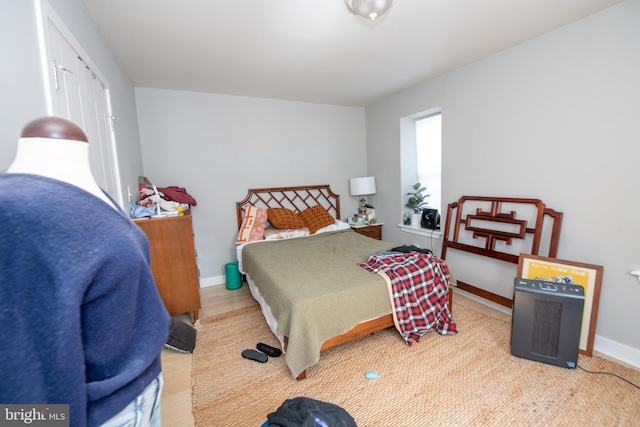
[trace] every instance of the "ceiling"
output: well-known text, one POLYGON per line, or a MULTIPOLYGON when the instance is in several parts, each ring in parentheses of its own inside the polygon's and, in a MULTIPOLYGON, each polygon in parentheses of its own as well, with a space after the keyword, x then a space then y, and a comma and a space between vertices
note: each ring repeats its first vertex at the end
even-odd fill
POLYGON ((116 55, 136 87, 206 92, 340 105, 365 106, 420 83, 434 78, 531 39, 618 3, 623 0, 397 0, 387 15, 375 21, 369 21, 352 14, 341 0, 83 0, 116 55))

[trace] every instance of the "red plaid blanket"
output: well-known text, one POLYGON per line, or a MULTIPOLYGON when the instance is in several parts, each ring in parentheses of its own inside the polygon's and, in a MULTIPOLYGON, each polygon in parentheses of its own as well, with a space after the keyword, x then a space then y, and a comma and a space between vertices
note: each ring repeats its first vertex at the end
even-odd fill
POLYGON ((447 306, 450 277, 448 267, 444 261, 434 256, 415 252, 399 254, 373 255, 364 263, 358 264, 372 273, 383 274, 387 276, 391 285, 392 300, 401 334, 409 346, 433 328, 442 335, 448 335, 457 334, 456 325, 447 306))

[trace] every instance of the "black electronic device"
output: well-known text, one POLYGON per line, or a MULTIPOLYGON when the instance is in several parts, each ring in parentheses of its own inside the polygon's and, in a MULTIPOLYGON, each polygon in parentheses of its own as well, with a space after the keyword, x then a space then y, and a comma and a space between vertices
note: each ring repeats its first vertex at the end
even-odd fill
POLYGON ((584 288, 579 285, 549 282, 545 281, 516 278, 514 282, 514 290, 511 337, 511 353, 515 356, 567 368, 575 368, 577 364, 584 302, 584 288))
POLYGON ((423 209, 421 219, 421 227, 423 228, 435 230, 440 228, 440 215, 438 214, 438 210, 434 209, 426 208, 428 209, 423 209))

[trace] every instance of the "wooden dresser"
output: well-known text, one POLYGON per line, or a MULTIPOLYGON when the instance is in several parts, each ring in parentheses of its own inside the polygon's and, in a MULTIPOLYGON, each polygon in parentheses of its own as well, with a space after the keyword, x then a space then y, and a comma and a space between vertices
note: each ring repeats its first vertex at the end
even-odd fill
POLYGON ((133 220, 143 231, 149 239, 151 259, 151 269, 160 295, 169 313, 173 315, 193 311, 193 321, 198 320, 198 311, 201 307, 199 280, 194 243, 194 239, 191 214, 175 217, 140 219, 133 220))

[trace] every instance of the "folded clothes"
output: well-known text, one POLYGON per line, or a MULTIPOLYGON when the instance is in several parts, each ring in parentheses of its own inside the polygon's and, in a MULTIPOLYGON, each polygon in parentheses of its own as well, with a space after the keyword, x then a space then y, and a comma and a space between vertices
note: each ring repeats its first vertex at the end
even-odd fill
POLYGON ((155 206, 150 206, 148 207, 131 203, 130 204, 130 218, 141 218, 153 216, 158 212, 155 206))
POLYGON ((198 205, 196 201, 192 196, 188 194, 185 188, 176 186, 170 186, 157 189, 163 194, 165 199, 176 202, 188 204, 194 206, 198 205))

